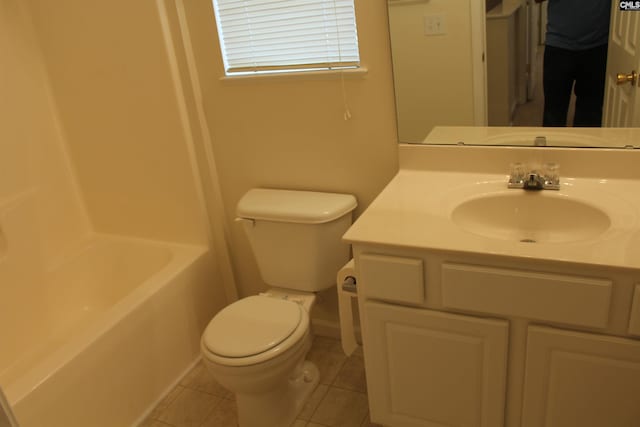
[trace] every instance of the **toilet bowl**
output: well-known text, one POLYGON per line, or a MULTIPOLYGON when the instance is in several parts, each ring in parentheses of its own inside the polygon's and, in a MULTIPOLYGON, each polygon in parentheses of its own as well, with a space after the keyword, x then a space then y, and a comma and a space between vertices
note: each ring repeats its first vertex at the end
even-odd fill
POLYGON ((221 310, 211 321, 202 336, 201 347, 204 364, 220 384, 235 393, 240 427, 284 427, 292 423, 319 381, 319 373, 317 367, 304 359, 311 346, 310 315, 315 299, 315 292, 334 286, 336 272, 349 258, 349 248, 340 239, 351 223, 351 212, 356 206, 355 198, 351 195, 302 191, 259 189, 252 189, 238 203, 237 214, 247 234, 263 280, 274 287, 264 293, 240 299, 221 310))
POLYGON ((295 293, 296 302, 288 298, 286 293, 278 292, 276 296, 269 292, 261 295, 244 298, 222 310, 210 323, 204 333, 201 341, 203 358, 206 367, 221 385, 235 393, 240 425, 244 427, 264 426, 287 426, 292 422, 319 381, 319 372, 315 366, 304 358, 311 346, 311 335, 308 309, 316 298, 311 294, 302 297, 295 293))

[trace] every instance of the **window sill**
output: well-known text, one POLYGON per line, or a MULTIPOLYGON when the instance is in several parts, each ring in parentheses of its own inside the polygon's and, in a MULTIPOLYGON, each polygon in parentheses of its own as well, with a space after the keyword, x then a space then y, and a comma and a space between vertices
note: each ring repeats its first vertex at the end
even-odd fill
POLYGON ((276 80, 322 80, 337 79, 343 76, 346 78, 363 78, 368 74, 368 70, 365 66, 353 69, 333 70, 310 71, 306 71, 282 73, 255 74, 249 75, 221 76, 219 81, 228 82, 254 82, 276 80))

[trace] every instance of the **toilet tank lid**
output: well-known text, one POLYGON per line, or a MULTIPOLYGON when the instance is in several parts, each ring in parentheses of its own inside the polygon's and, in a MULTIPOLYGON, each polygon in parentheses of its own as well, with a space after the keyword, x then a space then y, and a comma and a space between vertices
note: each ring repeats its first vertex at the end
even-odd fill
POLYGON ((296 223, 317 224, 329 222, 339 218, 351 212, 358 205, 354 195, 333 193, 258 188, 249 190, 238 203, 237 210, 238 217, 249 219, 296 223))

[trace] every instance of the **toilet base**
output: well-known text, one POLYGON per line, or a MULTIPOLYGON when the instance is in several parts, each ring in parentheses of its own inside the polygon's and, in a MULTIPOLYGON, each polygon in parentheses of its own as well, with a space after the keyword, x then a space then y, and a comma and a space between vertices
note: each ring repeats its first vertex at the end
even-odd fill
POLYGON ((309 361, 303 361, 296 369, 294 373, 284 385, 276 390, 272 390, 267 393, 252 394, 246 393, 237 393, 236 398, 238 410, 239 427, 281 427, 291 425, 319 383, 319 371, 315 364, 309 361))

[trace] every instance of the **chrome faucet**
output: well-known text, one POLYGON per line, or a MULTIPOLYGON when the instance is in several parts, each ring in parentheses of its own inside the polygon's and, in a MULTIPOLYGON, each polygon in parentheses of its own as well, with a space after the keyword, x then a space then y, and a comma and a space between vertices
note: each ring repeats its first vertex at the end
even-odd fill
POLYGON ((558 164, 550 162, 544 164, 541 170, 531 166, 526 167, 524 163, 512 163, 508 184, 508 188, 514 188, 528 190, 541 190, 545 189, 554 190, 559 190, 560 186, 558 170, 558 164))
POLYGON ((544 188, 545 181, 544 177, 540 175, 536 172, 530 172, 528 175, 523 187, 524 189, 528 189, 539 190, 544 188))

